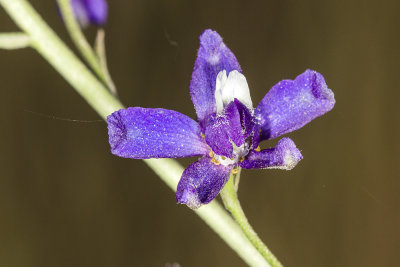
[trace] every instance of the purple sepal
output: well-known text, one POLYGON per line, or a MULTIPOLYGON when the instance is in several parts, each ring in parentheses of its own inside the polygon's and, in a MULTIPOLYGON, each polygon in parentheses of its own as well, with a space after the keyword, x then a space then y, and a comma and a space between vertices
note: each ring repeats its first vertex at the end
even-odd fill
POLYGON ((201 126, 205 128, 211 115, 216 112, 215 90, 217 74, 224 69, 228 73, 234 70, 241 72, 240 66, 235 56, 223 42, 221 37, 217 32, 207 29, 200 36, 200 46, 192 75, 192 78, 190 84, 190 90, 191 98, 193 103, 201 126))
POLYGON ((203 204, 207 204, 215 198, 228 180, 233 166, 214 165, 211 161, 211 157, 206 156, 195 162, 185 169, 180 180, 177 188, 176 197, 178 203, 185 204, 192 209, 195 209, 199 207, 203 204))
POLYGON ((259 152, 252 150, 243 161, 239 163, 239 166, 246 169, 258 169, 273 168, 289 170, 293 169, 302 158, 303 158, 300 152, 296 147, 294 143, 291 139, 286 137, 281 139, 277 144, 275 148, 262 150, 259 152))
POLYGON ((140 159, 153 158, 176 158, 194 156, 199 156, 208 154, 209 148, 201 136, 201 130, 199 125, 193 120, 185 115, 175 111, 163 109, 155 109, 136 107, 118 110, 107 117, 109 140, 112 153, 120 157, 140 159))
POLYGON ((107 19, 108 11, 108 5, 106 0, 71 0, 71 5, 73 9, 76 18, 81 26, 82 27, 86 27, 90 23, 100 26, 104 25, 107 19))
POLYGON ((260 103, 255 111, 256 118, 259 120, 262 132, 262 139, 271 139, 298 129, 318 117, 331 110, 335 104, 334 93, 328 88, 322 75, 315 71, 307 70, 302 74, 297 76, 295 80, 284 80, 273 86, 260 103))

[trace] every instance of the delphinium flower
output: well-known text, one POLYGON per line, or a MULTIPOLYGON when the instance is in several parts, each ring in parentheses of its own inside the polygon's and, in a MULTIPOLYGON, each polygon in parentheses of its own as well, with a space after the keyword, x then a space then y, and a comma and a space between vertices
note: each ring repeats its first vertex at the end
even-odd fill
POLYGON ((108 10, 108 6, 106 0, 71 0, 71 5, 73 9, 74 14, 81 27, 85 27, 90 24, 94 24, 98 26, 104 25, 107 19, 108 10))
POLYGON ((235 56, 224 43, 217 32, 208 29, 200 35, 200 45, 190 84, 190 95, 196 111, 198 122, 176 111, 164 109, 133 107, 117 111, 107 117, 109 138, 112 153, 121 157, 138 159, 157 158, 175 158, 201 156, 199 160, 188 166, 184 171, 177 187, 176 200, 194 209, 213 200, 218 194, 228 180, 231 173, 237 172, 239 167, 246 169, 262 169, 274 168, 291 170, 303 157, 291 139, 286 137, 279 140, 274 148, 260 150, 259 142, 275 138, 300 128, 315 118, 320 116, 333 108, 335 101, 333 92, 328 88, 322 75, 315 71, 307 70, 292 80, 284 80, 272 87, 258 105, 254 108, 246 79, 235 56))

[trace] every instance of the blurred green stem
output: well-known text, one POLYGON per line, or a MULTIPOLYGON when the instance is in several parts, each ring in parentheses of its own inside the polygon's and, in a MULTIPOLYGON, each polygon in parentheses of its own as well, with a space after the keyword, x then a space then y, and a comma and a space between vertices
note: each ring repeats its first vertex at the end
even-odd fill
POLYGON ((0 36, 0 49, 5 49, 9 50, 25 48, 29 46, 30 44, 30 40, 29 36, 23 33, 1 33, 0 36))
MULTIPOLYGON (((43 20, 39 15, 26 0, 0 0, 0 4, 17 24, 29 37, 31 41, 31 46, 47 60, 69 83, 98 113, 103 119, 116 110, 123 108, 123 106, 84 65, 66 46, 43 20)), ((270 266, 263 257, 249 241, 235 222, 223 208, 215 201, 195 211, 246 263, 252 266, 270 266)), ((148 166, 153 169, 168 186, 175 190, 183 169, 175 160, 167 159, 151 159, 145 161, 148 166)))
POLYGON ((273 267, 282 267, 282 265, 262 241, 249 223, 247 218, 240 204, 237 194, 238 182, 240 178, 240 166, 236 173, 232 172, 228 181, 222 190, 220 194, 222 199, 225 206, 231 213, 243 231, 250 241, 257 249, 269 263, 273 267))

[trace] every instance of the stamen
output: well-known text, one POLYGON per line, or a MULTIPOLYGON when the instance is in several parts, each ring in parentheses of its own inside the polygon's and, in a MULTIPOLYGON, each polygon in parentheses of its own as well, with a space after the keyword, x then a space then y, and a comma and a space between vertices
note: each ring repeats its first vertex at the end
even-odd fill
POLYGON ((243 162, 245 159, 243 156, 240 160, 240 162, 243 162))
POLYGON ((237 168, 233 168, 235 169, 232 169, 232 174, 237 174, 238 173, 238 169, 237 168))
POLYGON ((260 146, 259 146, 255 149, 254 149, 256 152, 260 152, 261 150, 260 146))
POLYGON ((202 133, 201 132, 201 137, 205 139, 205 135, 202 133))
POLYGON ((212 157, 211 162, 218 166, 219 165, 221 164, 219 161, 214 158, 213 159, 212 157))
POLYGON ((212 159, 214 156, 214 152, 212 151, 211 152, 210 150, 209 155, 212 159))

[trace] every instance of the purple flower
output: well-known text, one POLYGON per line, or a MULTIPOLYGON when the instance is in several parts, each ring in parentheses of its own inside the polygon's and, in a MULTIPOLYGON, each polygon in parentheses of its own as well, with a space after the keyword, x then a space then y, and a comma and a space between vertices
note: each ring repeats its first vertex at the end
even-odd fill
POLYGON ((76 18, 81 26, 85 27, 89 24, 94 24, 100 26, 104 25, 106 21, 107 17, 108 6, 106 0, 70 0, 76 18))
POLYGON ((283 80, 274 86, 254 109, 246 79, 234 55, 226 46, 217 32, 206 30, 200 35, 200 45, 190 85, 190 93, 198 118, 198 122, 178 112, 170 110, 135 107, 117 111, 107 117, 109 138, 112 153, 121 157, 140 159, 153 158, 177 158, 195 156, 202 157, 185 169, 178 185, 176 196, 178 202, 186 204, 191 208, 196 208, 213 200, 218 194, 229 178, 231 172, 237 171, 238 166, 247 169, 275 168, 291 170, 303 157, 291 139, 286 137, 279 140, 275 148, 261 150, 259 146, 260 141, 274 138, 298 129, 317 117, 332 109, 335 103, 334 94, 328 88, 322 75, 308 69, 293 80, 283 80))

